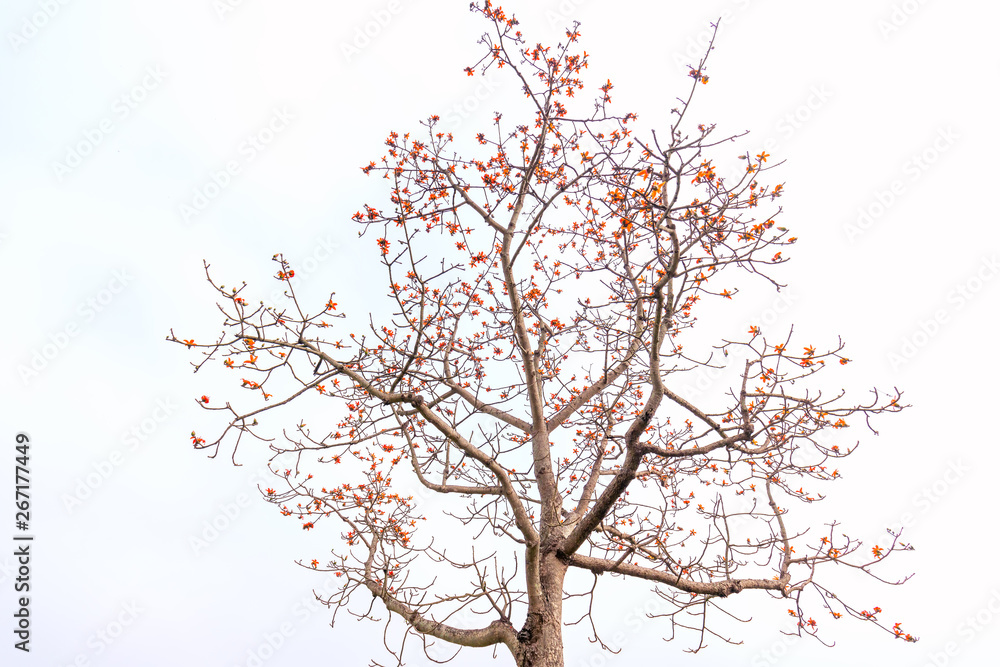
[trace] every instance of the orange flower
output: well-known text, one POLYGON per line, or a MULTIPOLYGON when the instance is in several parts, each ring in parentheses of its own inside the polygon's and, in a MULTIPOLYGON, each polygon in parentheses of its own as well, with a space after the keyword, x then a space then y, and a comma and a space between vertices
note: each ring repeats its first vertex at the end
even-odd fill
POLYGON ((201 402, 205 404, 208 404, 209 402, 209 397, 206 396, 208 395, 203 395, 200 399, 201 402))

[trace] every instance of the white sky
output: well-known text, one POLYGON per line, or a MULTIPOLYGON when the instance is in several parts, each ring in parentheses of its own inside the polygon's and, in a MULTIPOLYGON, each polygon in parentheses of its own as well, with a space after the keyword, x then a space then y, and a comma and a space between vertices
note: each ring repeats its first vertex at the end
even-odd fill
MULTIPOLYGON (((362 664, 379 653, 381 626, 345 620, 331 631, 327 612, 303 606, 323 576, 296 568, 293 559, 323 557, 333 534, 307 533, 257 498, 253 456, 242 469, 190 449, 189 431, 215 432, 194 398, 235 391, 217 368, 192 376, 187 351, 163 341, 168 331, 205 340, 217 334, 219 322, 200 262, 207 258, 222 283, 250 282, 249 293, 263 299, 273 290, 271 255, 282 251, 298 265, 306 298, 322 299, 331 290, 361 324, 383 292, 371 237, 359 241, 350 214, 385 193, 358 168, 379 156, 388 130, 416 130, 420 119, 438 112, 459 137, 479 130, 461 109, 516 115, 520 101, 461 71, 478 60, 482 23, 468 12, 468 2, 358 0, 350 3, 183 0, 164 2, 7 0, 0 11, 0 278, 5 302, 0 488, 12 489, 15 433, 32 436, 32 653, 13 651, 13 492, 5 489, 0 554, 0 662, 29 665, 240 665, 284 629, 288 635, 265 665, 362 664), (181 212, 228 162, 239 169, 197 216, 181 212), (198 554, 190 543, 228 508, 234 519, 198 554), (364 45, 357 32, 381 15, 383 22, 364 45), (80 487, 96 469, 111 473, 94 489, 80 487), (69 509, 65 499, 80 488, 91 495, 69 509), (247 143, 268 127, 266 146, 247 143)), ((567 667, 655 661, 659 664, 835 665, 863 656, 865 663, 979 665, 994 661, 1000 635, 1000 577, 990 561, 1000 545, 993 514, 1000 444, 989 423, 996 396, 1000 234, 995 214, 979 209, 996 172, 996 84, 1000 61, 993 32, 1000 15, 997 3, 890 1, 525 2, 508 3, 529 39, 553 42, 574 17, 582 21, 583 47, 591 54, 590 91, 611 77, 616 106, 654 127, 686 87, 685 68, 712 18, 726 19, 694 115, 729 132, 752 131, 732 153, 768 148, 787 187, 782 220, 800 239, 782 273, 792 303, 775 323, 827 343, 843 335, 854 363, 842 378, 848 389, 900 386, 913 409, 881 420, 816 513, 819 522, 835 517, 869 536, 911 514, 914 552, 898 558, 895 573, 918 573, 901 589, 846 576, 839 590, 862 607, 878 604, 922 641, 905 645, 855 621, 826 622, 836 648, 782 638, 787 604, 746 593, 733 604, 755 621, 734 631, 745 644, 688 655, 689 637, 664 645, 659 624, 630 622, 649 597, 644 586, 605 590, 605 637, 620 636, 623 654, 600 656, 577 627, 566 629, 567 667)), ((776 295, 750 287, 723 324, 743 328, 771 307, 776 295)), ((489 652, 465 651, 456 665, 486 664, 489 652)), ((275 429, 310 415, 291 409, 275 429)), ((408 664, 430 664, 416 651, 408 664)))

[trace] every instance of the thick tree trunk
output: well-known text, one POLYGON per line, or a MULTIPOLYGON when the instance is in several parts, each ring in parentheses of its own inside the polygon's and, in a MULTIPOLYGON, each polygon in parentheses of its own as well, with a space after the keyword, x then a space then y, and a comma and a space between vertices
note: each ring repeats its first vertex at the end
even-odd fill
POLYGON ((542 601, 541 608, 529 610, 528 618, 519 636, 520 651, 516 657, 518 667, 564 667, 562 632, 562 609, 563 585, 567 566, 556 557, 554 552, 542 555, 539 575, 542 601))

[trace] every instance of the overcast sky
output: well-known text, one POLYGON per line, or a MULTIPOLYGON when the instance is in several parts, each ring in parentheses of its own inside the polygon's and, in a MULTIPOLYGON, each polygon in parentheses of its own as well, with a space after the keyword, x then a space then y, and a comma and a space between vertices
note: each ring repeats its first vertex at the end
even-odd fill
MULTIPOLYGON (((468 12, 468 2, 193 0, 165 2, 6 0, 0 10, 0 257, 4 309, 1 494, 5 501, 0 553, 0 662, 21 665, 362 665, 380 653, 381 626, 345 619, 331 630, 328 613, 309 602, 331 583, 293 562, 326 554, 335 533, 307 532, 259 499, 260 459, 247 455, 243 468, 191 448, 189 434, 221 425, 196 406, 197 396, 236 391, 217 367, 193 376, 188 351, 164 341, 171 328, 184 338, 211 339, 220 325, 201 261, 224 283, 249 282, 248 294, 267 300, 274 289, 272 255, 282 251, 298 269, 302 294, 319 300, 331 291, 363 327, 385 291, 371 236, 359 240, 351 213, 384 197, 381 179, 365 178, 358 167, 381 156, 388 130, 412 131, 432 112, 465 140, 479 130, 477 116, 500 109, 510 119, 526 109, 501 76, 467 78, 462 69, 478 60, 482 21, 468 12), (13 518, 15 434, 31 436, 31 654, 13 650, 16 569, 13 518)), ((732 607, 754 622, 733 629, 738 648, 716 643, 692 657, 690 636, 664 644, 662 624, 635 620, 651 597, 641 585, 607 596, 604 633, 624 649, 618 657, 595 650, 581 627, 566 628, 567 667, 635 664, 841 665, 848 659, 916 666, 991 664, 1000 646, 1000 602, 994 486, 1000 451, 990 416, 996 408, 1000 227, 994 211, 981 208, 997 174, 996 89, 1000 60, 994 33, 1000 13, 997 3, 866 0, 823 3, 788 0, 518 2, 509 3, 529 41, 554 42, 572 20, 580 20, 592 91, 610 77, 617 109, 637 111, 645 127, 663 127, 716 18, 724 20, 694 115, 728 133, 751 132, 726 155, 764 149, 785 164, 782 224, 800 238, 779 278, 790 286, 782 295, 751 287, 726 316, 738 324, 764 316, 828 344, 842 335, 855 362, 841 379, 849 390, 899 386, 912 409, 881 420, 816 512, 817 522, 837 518, 867 536, 904 522, 915 551, 900 557, 891 575, 917 574, 902 588, 845 575, 837 588, 862 606, 878 604, 922 641, 908 645, 846 618, 829 630, 836 648, 787 637, 787 604, 746 593, 732 607)), ((491 652, 465 650, 456 665, 486 664, 491 652)), ((292 408, 275 429, 310 416, 292 408)), ((416 651, 408 664, 431 664, 416 651)))

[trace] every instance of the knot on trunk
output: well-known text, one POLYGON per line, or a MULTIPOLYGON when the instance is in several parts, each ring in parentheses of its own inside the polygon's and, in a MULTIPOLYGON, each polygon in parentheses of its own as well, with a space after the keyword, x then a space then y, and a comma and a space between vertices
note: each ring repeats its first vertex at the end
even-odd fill
POLYGON ((726 581, 722 587, 718 594, 720 597, 724 597, 741 592, 743 588, 742 584, 738 581, 726 581))
POLYGON ((420 395, 415 392, 406 392, 401 395, 401 398, 406 402, 408 402, 415 406, 420 406, 425 404, 425 400, 423 396, 420 395))

